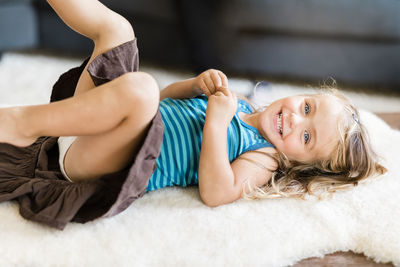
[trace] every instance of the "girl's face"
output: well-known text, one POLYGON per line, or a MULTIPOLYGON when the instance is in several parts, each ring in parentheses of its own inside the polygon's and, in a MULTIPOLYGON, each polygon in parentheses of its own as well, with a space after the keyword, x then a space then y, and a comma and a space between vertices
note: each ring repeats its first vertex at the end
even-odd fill
POLYGON ((339 134, 337 128, 338 119, 343 110, 343 106, 335 96, 327 95, 299 95, 281 99, 276 101, 271 104, 261 113, 259 121, 259 131, 267 140, 273 144, 278 151, 282 152, 290 159, 305 162, 311 162, 317 159, 327 158, 336 146, 339 139, 339 134))

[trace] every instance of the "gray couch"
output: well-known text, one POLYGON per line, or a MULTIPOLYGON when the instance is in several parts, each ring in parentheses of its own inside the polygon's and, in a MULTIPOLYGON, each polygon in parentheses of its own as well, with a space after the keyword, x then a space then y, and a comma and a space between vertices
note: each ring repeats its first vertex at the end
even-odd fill
POLYGON ((19 49, 31 47, 36 45, 38 41, 37 28, 37 18, 36 13, 31 4, 31 0, 0 0, 0 52, 11 49, 19 49))
POLYGON ((331 76, 340 81, 355 84, 400 87, 400 0, 289 0, 229 0, 223 6, 220 13, 223 36, 217 43, 224 66, 241 73, 245 72, 306 79, 321 80, 331 76))
MULTIPOLYGON (((133 25, 138 39, 142 62, 149 62, 167 66, 193 68, 197 73, 209 67, 220 68, 229 74, 237 74, 268 78, 280 78, 320 82, 332 76, 341 84, 372 86, 379 88, 399 88, 400 82, 400 1, 396 0, 218 0, 103 0, 106 5, 127 17, 133 25)), ((89 53, 92 47, 92 43, 67 28, 59 19, 44 0, 0 0, 0 50, 33 47, 78 53, 89 53), (5 11, 10 5, 14 8, 14 12, 5 11), (3 17, 1 12, 7 13, 9 17, 3 17)))

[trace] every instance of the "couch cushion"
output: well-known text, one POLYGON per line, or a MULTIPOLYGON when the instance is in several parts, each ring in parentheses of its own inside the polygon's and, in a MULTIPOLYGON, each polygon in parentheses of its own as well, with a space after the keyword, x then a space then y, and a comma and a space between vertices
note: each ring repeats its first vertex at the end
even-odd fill
POLYGON ((31 0, 0 0, 0 6, 4 4, 8 4, 12 5, 15 4, 19 4, 23 3, 27 4, 33 1, 31 0))
POLYGON ((132 1, 120 0, 101 0, 106 6, 122 14, 127 14, 145 16, 158 19, 163 21, 176 22, 178 21, 178 16, 176 8, 175 0, 136 0, 132 1))
POLYGON ((37 45, 37 29, 36 16, 34 11, 30 4, 30 1, 16 0, 18 1, 10 1, 0 0, 0 50, 13 49, 28 48, 37 45))
POLYGON ((367 86, 381 86, 391 88, 399 88, 400 84, 399 70, 400 66, 400 44, 392 43, 382 43, 372 44, 368 42, 316 39, 287 36, 274 36, 256 37, 246 36, 246 38, 238 38, 235 43, 224 51, 221 58, 225 61, 223 69, 239 73, 266 74, 278 77, 322 81, 332 77, 340 83, 367 86))
POLYGON ((366 38, 396 40, 400 40, 400 0, 304 0, 300 1, 296 0, 226 0, 221 10, 223 19, 225 24, 243 31, 257 31, 311 34, 349 36, 352 38, 366 38))

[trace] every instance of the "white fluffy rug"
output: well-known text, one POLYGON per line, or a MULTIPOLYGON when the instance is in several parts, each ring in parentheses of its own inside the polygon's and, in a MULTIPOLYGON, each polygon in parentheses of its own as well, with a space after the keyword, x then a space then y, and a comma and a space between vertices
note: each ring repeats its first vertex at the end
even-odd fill
MULTIPOLYGON (((361 185, 348 192, 337 193, 332 199, 321 201, 310 200, 306 201, 289 199, 254 201, 241 200, 235 203, 215 208, 206 207, 200 200, 197 188, 170 188, 150 193, 134 203, 123 213, 109 219, 101 219, 85 224, 70 223, 62 232, 23 219, 19 214, 16 202, 0 203, 0 266, 284 266, 293 264, 302 259, 347 250, 362 253, 378 262, 391 262, 400 267, 400 151, 400 131, 393 130, 369 111, 362 109, 361 120, 369 130, 376 151, 385 158, 385 164, 389 170, 387 174, 368 184, 361 185)), ((18 104, 47 103, 51 85, 62 71, 75 65, 80 61, 21 54, 6 54, 0 64, 0 104, 4 106, 18 104)), ((279 93, 281 97, 296 91, 287 86, 282 88, 277 85, 264 93, 271 99, 279 93)), ((146 69, 155 74, 162 84, 181 77, 151 69, 146 69)), ((232 88, 251 88, 254 84, 245 80, 236 79, 231 81, 232 88)))

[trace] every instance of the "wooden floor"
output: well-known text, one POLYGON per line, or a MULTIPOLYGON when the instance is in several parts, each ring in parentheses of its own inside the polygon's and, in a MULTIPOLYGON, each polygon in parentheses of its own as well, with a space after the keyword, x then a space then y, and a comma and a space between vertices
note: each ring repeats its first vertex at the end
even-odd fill
MULTIPOLYGON (((317 258, 317 257, 305 259, 292 266, 297 267, 322 266, 326 267, 331 266, 341 266, 339 267, 350 266, 375 267, 394 266, 390 263, 385 264, 377 263, 361 254, 357 254, 352 252, 337 252, 335 253, 326 255, 322 258, 317 258)), ((377 115, 390 125, 392 128, 400 130, 400 113, 379 113, 375 115, 377 115)))
POLYGON ((335 266, 342 267, 350 266, 375 267, 385 267, 394 266, 390 263, 385 264, 377 263, 361 254, 356 254, 352 252, 337 252, 335 253, 326 255, 322 258, 318 258, 316 257, 303 260, 292 266, 297 267, 309 267, 322 266, 327 267, 332 266, 337 267, 335 266))
POLYGON ((377 113, 376 115, 378 116, 388 123, 392 128, 400 130, 400 113, 377 113))

